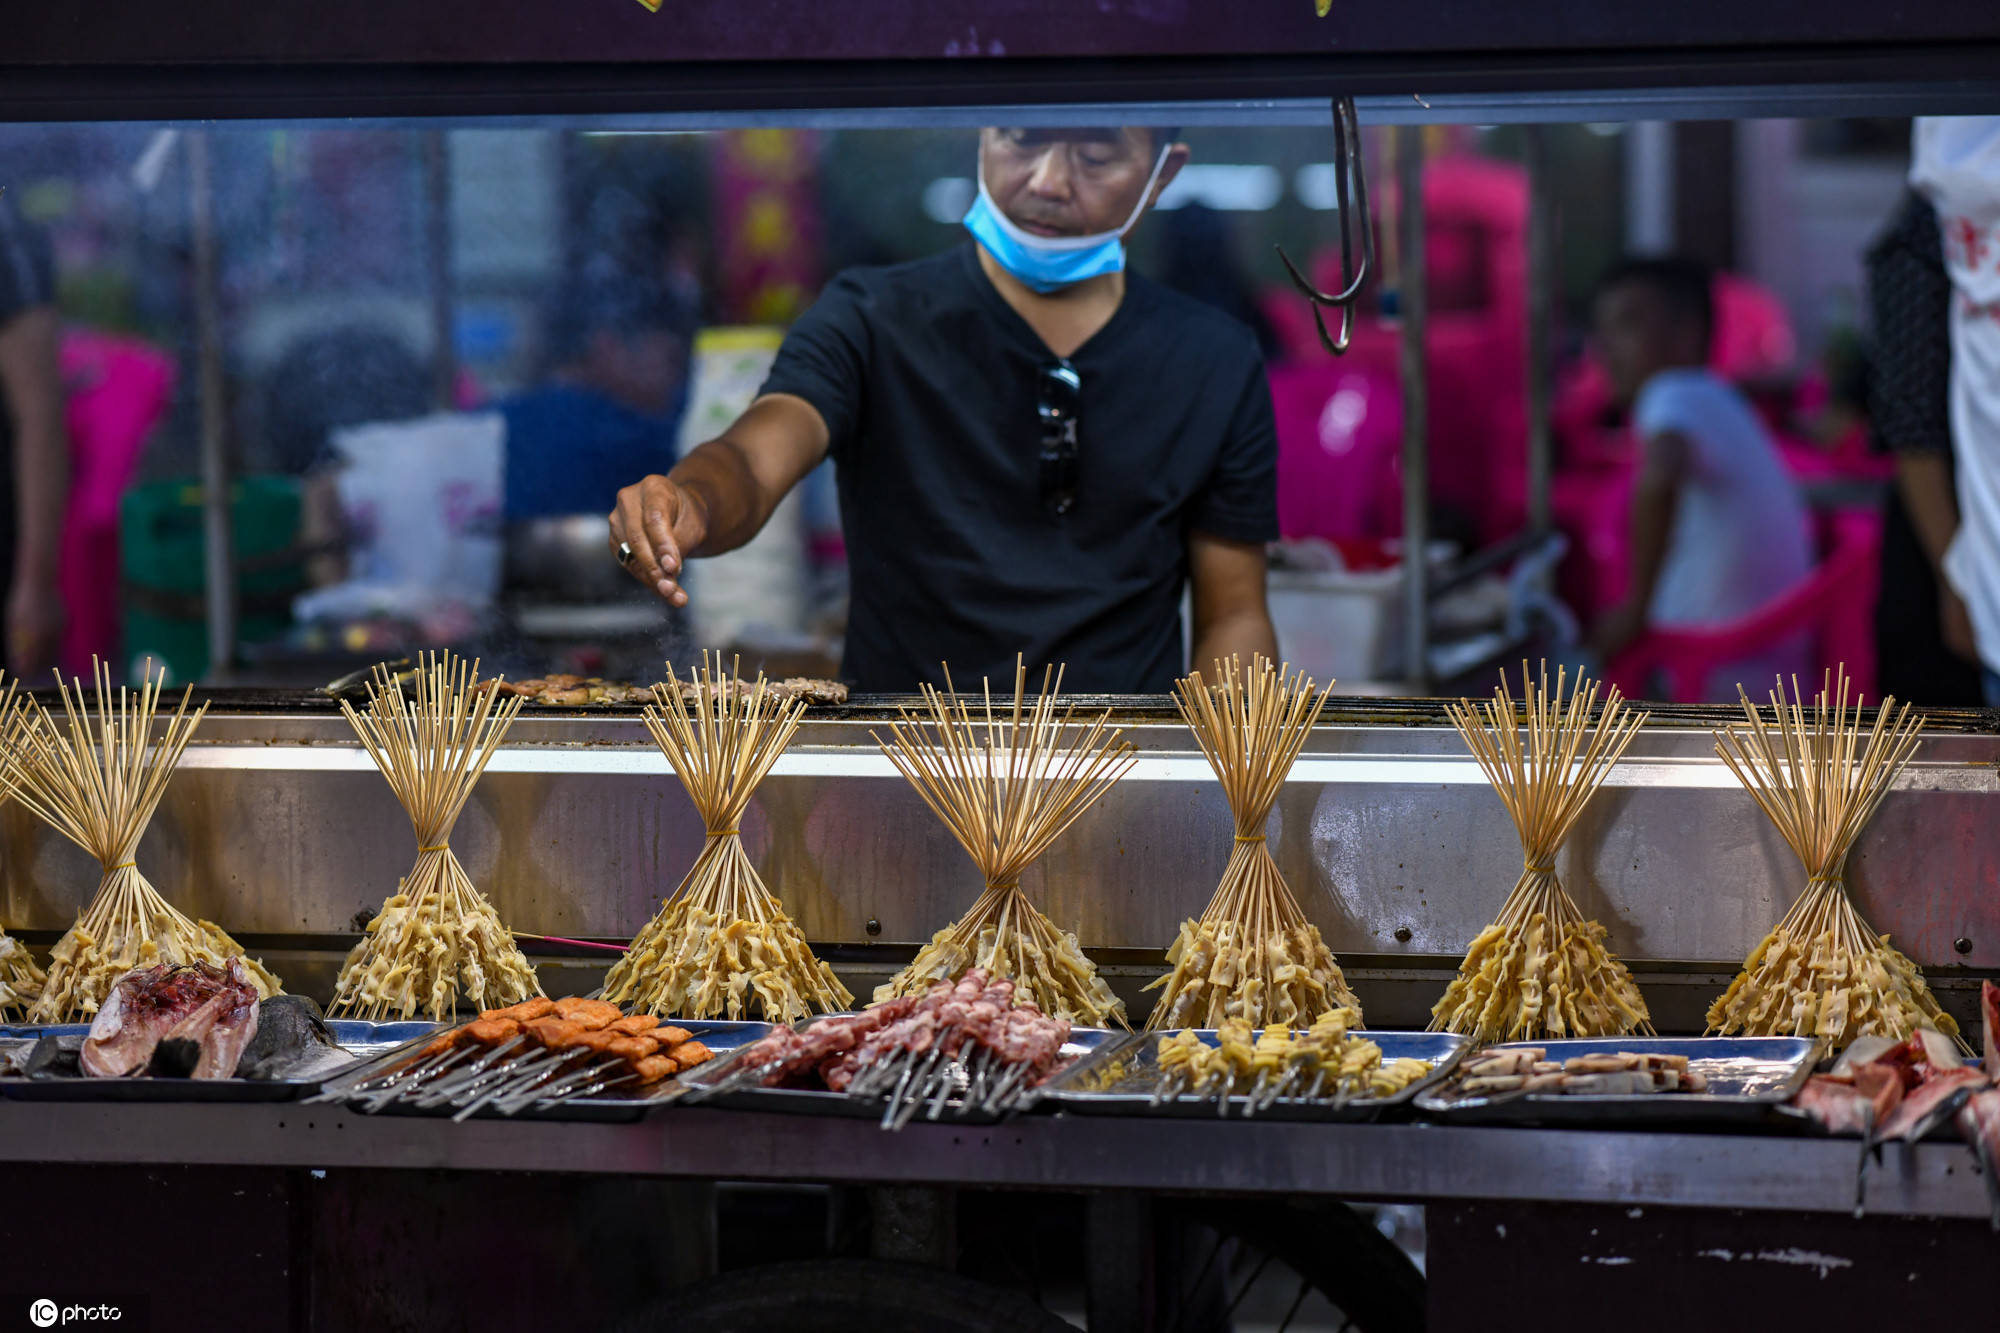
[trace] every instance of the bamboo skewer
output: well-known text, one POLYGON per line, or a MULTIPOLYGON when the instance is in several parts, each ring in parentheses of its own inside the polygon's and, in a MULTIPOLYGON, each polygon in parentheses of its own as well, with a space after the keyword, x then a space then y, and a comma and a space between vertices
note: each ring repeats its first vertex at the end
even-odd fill
POLYGON ((739 827, 754 790, 789 744, 807 705, 803 696, 780 698, 760 673, 752 686, 722 670, 719 652, 712 667, 706 654, 691 689, 683 689, 669 664, 667 682, 653 687, 657 705, 646 708, 643 720, 705 821, 705 843, 691 870, 606 976, 605 999, 656 1014, 695 1018, 760 1016, 771 1023, 792 1023, 815 1012, 832 1012, 851 1006, 853 996, 812 952, 802 932, 766 887, 743 849, 739 827))
MULTIPOLYGON (((46 983, 46 974, 26 947, 7 933, 4 924, 0 924, 0 1018, 24 1016, 41 995, 46 983)), ((11 755, 25 705, 18 697, 14 680, 7 680, 0 696, 0 798, 2 804, 14 791, 13 765, 7 756, 11 755)))
POLYGON ((1473 941, 1456 977, 1434 1009, 1430 1029, 1468 1034, 1478 1041, 1619 1035, 1650 1030, 1648 1011, 1627 968, 1605 949, 1605 927, 1585 917, 1561 885, 1554 868, 1556 854, 1584 808, 1648 717, 1630 712, 1614 686, 1594 727, 1591 720, 1599 689, 1579 675, 1575 688, 1565 695, 1565 672, 1559 671, 1552 691, 1545 666, 1533 681, 1523 663, 1524 698, 1518 711, 1504 676, 1492 699, 1477 706, 1464 698, 1445 709, 1505 806, 1521 836, 1524 868, 1497 919, 1473 941))
POLYGON ((937 933, 907 968, 875 991, 876 1001, 923 991, 933 980, 955 977, 974 965, 1014 979, 1022 994, 1051 1016, 1094 1027, 1125 1020, 1124 1008, 1081 949, 1074 933, 1062 931, 1029 901, 1018 885, 1021 874, 1136 762, 1136 749, 1108 726, 1109 710, 1089 723, 1072 722, 1073 708, 1059 705, 1060 671, 1047 671, 1040 693, 1029 699, 1025 665, 1017 660, 1012 703, 996 704, 988 681, 978 719, 947 677, 946 692, 924 685, 921 715, 904 712, 877 744, 973 859, 986 879, 986 889, 960 920, 937 933))
POLYGON ((1826 677, 1809 713, 1795 680, 1789 697, 1781 678, 1769 696, 1776 724, 1770 726, 1740 688, 1746 721, 1716 735, 1716 751, 1799 857, 1808 875, 1806 888, 1780 922, 1753 951, 1735 979, 1706 1015, 1710 1031, 1724 1034, 1816 1036, 1839 1048, 1866 1034, 1905 1039, 1915 1027, 1930 1027, 1956 1038, 1959 1026, 1937 1003, 1915 964, 1867 926, 1845 891, 1846 864, 1853 846, 1915 750, 1924 719, 1885 697, 1863 740, 1860 698, 1851 705, 1845 668, 1826 677))
POLYGON ((393 1015, 450 1021, 462 993, 474 1008, 506 1006, 543 993, 533 970, 488 900, 475 887, 448 844, 453 825, 524 701, 516 697, 496 704, 496 692, 479 681, 477 665, 449 653, 423 654, 407 685, 380 665, 373 671, 365 713, 342 701, 342 710, 409 816, 420 848, 414 866, 369 925, 341 968, 330 1013, 379 1020, 393 1015))
POLYGON ((1334 958, 1282 876, 1265 838, 1269 816, 1328 696, 1300 673, 1276 667, 1260 654, 1246 674, 1234 658, 1222 665, 1219 683, 1209 687, 1197 673, 1176 682, 1176 704, 1220 782, 1234 818, 1235 845, 1218 887, 1200 918, 1185 922, 1167 957, 1173 969, 1146 989, 1167 988, 1146 1023, 1147 1028, 1220 1027, 1225 1019, 1241 1019, 1256 1025, 1306 1026, 1333 1009, 1352 1010, 1350 1025, 1359 1026, 1361 1008, 1334 958))
POLYGON ((97 893, 53 949, 48 976, 27 1018, 36 1024, 70 1021, 94 1015, 118 977, 139 966, 200 961, 219 967, 238 956, 261 997, 279 993, 279 981, 216 924, 190 919, 167 903, 136 867, 136 848, 206 707, 189 712, 190 690, 155 735, 163 677, 147 675, 140 687, 111 689, 108 668, 95 662, 95 725, 81 681, 57 680, 63 712, 60 722, 31 699, 5 713, 7 781, 22 804, 100 861, 103 873, 97 893))

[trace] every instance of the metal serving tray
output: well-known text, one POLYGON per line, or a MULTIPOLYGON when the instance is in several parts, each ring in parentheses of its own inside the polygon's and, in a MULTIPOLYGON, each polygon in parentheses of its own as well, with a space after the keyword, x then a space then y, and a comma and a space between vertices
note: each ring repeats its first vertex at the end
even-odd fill
MULTIPOLYGON (((429 1036, 439 1025, 428 1021, 370 1021, 337 1019, 326 1021, 340 1047, 336 1049, 321 1048, 304 1053, 283 1078, 264 1080, 241 1079, 109 1078, 69 1077, 31 1078, 9 1074, 0 1078, 0 1096, 10 1100, 73 1102, 279 1102, 295 1100, 321 1085, 322 1081, 421 1036, 429 1036)), ((9 1060, 17 1052, 23 1053, 44 1035, 85 1035, 89 1024, 0 1026, 0 1060, 9 1060)))
POLYGON ((1468 1098, 1456 1095, 1453 1083, 1420 1094, 1415 1103, 1423 1113, 1461 1123, 1516 1123, 1613 1125, 1772 1121, 1777 1107, 1792 1099, 1825 1049, 1816 1039, 1792 1037, 1631 1037, 1498 1043, 1487 1049, 1545 1048, 1549 1060, 1561 1061, 1586 1054, 1618 1053, 1686 1055, 1690 1068, 1707 1076, 1709 1092, 1613 1096, 1518 1094, 1468 1098))
MULTIPOLYGON (((822 1090, 758 1087, 747 1087, 703 1099, 702 1105, 875 1120, 882 1118, 884 1101, 822 1090)), ((1072 1028, 1062 1053, 1081 1062, 1100 1052, 1114 1051, 1132 1041, 1134 1034, 1122 1029, 1072 1028)), ((682 1092, 691 1094, 721 1081, 728 1075, 736 1059, 714 1061, 691 1072, 682 1079, 682 1092)), ((941 1117, 957 1124, 993 1124, 1005 1119, 1008 1113, 965 1112, 954 1103, 947 1103, 941 1117)), ((817 1017, 797 1026, 804 1027, 821 1020, 817 1017)))
MULTIPOLYGON (((1179 1098, 1154 1104, 1153 1097, 1159 1087, 1158 1042, 1167 1032, 1148 1032, 1126 1049, 1103 1052, 1062 1073, 1039 1090, 1038 1102, 1065 1113, 1183 1118, 1243 1118, 1250 1099, 1244 1094, 1233 1094, 1220 1102, 1179 1098)), ((1333 1097, 1280 1099, 1256 1113, 1256 1119, 1331 1122, 1371 1120, 1408 1103, 1418 1092, 1447 1078, 1470 1044, 1466 1037, 1446 1033, 1358 1030, 1355 1034, 1378 1044, 1385 1062, 1408 1058, 1433 1062, 1431 1073, 1389 1098, 1356 1098, 1337 1103, 1333 1097)), ((1196 1029, 1197 1035, 1210 1046, 1217 1045, 1215 1029, 1196 1029)))
MULTIPOLYGON (((728 1061, 736 1052, 767 1034, 774 1025, 765 1022, 669 1018, 660 1021, 683 1028, 716 1053, 713 1059, 686 1075, 678 1075, 636 1092, 617 1089, 581 1097, 571 1097, 545 1110, 531 1105, 511 1119, 607 1123, 637 1122, 649 1111, 671 1102, 684 1091, 683 1079, 728 1061)), ((367 1073, 390 1068, 421 1049, 424 1041, 412 1039, 384 1052, 371 1062, 367 1073)), ((453 1107, 419 1108, 392 1101, 375 1114, 448 1117, 456 1113, 453 1107)), ((482 1108, 473 1118, 503 1118, 498 1111, 482 1108)))

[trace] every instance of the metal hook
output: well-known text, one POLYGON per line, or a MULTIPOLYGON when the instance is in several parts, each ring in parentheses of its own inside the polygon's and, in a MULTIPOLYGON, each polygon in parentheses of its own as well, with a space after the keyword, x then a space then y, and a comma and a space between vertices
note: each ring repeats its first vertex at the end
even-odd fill
POLYGON ((1311 304, 1321 343, 1335 356, 1344 353, 1351 343, 1353 308, 1374 265, 1375 247, 1367 197, 1361 138, 1353 98, 1343 97, 1332 100, 1336 164, 1336 206, 1341 248, 1343 289, 1338 293, 1322 293, 1310 282, 1280 246, 1276 251, 1295 285, 1311 304), (1328 333, 1322 311, 1325 306, 1340 307, 1340 332, 1336 338, 1328 333), (1354 263, 1354 228, 1359 225, 1362 255, 1358 270, 1354 263), (1354 196, 1350 201, 1350 179, 1354 196))

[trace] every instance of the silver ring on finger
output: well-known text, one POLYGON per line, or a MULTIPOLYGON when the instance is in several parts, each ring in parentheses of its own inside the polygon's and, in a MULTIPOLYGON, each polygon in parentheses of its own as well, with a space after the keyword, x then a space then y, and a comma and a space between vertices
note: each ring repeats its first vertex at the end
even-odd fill
POLYGON ((617 559, 620 564, 627 569, 631 568, 636 555, 632 547, 628 543, 620 541, 617 550, 617 559))

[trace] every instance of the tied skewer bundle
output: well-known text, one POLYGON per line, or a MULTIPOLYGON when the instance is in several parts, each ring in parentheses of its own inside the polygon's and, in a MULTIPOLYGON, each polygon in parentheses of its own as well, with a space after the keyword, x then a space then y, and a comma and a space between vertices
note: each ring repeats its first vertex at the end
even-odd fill
POLYGON ((94 1016, 119 976, 143 965, 203 962, 220 968, 238 956, 261 998, 279 993, 279 981, 215 924, 190 919, 167 903, 136 867, 136 848, 206 707, 189 712, 190 690, 155 735, 163 677, 147 676, 138 690, 110 687, 108 669, 95 662, 96 717, 94 726, 81 681, 57 680, 63 711, 60 722, 31 700, 7 718, 9 777, 21 803, 100 861, 103 876, 95 896, 54 948, 47 979, 27 1018, 32 1023, 56 1023, 94 1016))
POLYGON ((1309 1023, 1333 1009, 1351 1010, 1358 1027, 1360 1007, 1334 958, 1281 875, 1264 835, 1268 817, 1327 699, 1303 674, 1277 668, 1260 654, 1246 676, 1233 657, 1222 669, 1220 683, 1210 688, 1197 673, 1176 683, 1176 704, 1220 782, 1235 819, 1235 845, 1218 888, 1199 920, 1186 921, 1167 956, 1173 970, 1148 987, 1167 988, 1148 1019, 1147 1028, 1220 1027, 1226 1019, 1290 1027, 1309 1023))
POLYGON ((947 678, 946 693, 924 685, 922 721, 906 710, 878 745, 978 864, 988 887, 963 918, 935 935, 907 968, 875 991, 876 1001, 925 992, 934 981, 953 979, 974 966, 1014 979, 1023 995, 1053 1017, 1083 1026, 1104 1026, 1108 1018, 1124 1023, 1124 1007, 1083 954, 1074 933, 1059 930, 1019 888, 1020 874, 1136 762, 1136 749, 1116 731, 1107 732, 1108 710, 1091 724, 1071 723, 1072 708, 1059 708, 1060 672, 1049 671, 1038 696, 1027 698, 1025 665, 1018 662, 1012 706, 995 709, 989 682, 984 691, 983 721, 977 721, 947 678))
MULTIPOLYGON (((25 1015, 39 997, 46 983, 46 976, 26 947, 9 935, 0 924, 0 1018, 25 1015)), ((23 705, 16 695, 15 682, 9 680, 0 694, 0 746, 5 747, 0 754, 10 754, 18 732, 23 705)), ((0 803, 13 793, 12 765, 0 758, 0 803)))
POLYGON ((763 883, 742 845, 739 827, 754 790, 789 744, 808 702, 802 694, 783 697, 759 674, 751 686, 722 671, 719 653, 685 689, 669 665, 667 683, 653 686, 657 706, 645 709, 644 721, 705 821, 705 844, 689 873, 606 976, 605 999, 657 1015, 739 1019, 755 1016, 780 1024, 848 1007, 853 999, 763 883))
POLYGON ((1746 721, 1717 735, 1716 751, 1795 851, 1809 875, 1805 892, 1745 961, 1743 969, 1706 1015, 1709 1031, 1723 1034, 1816 1036, 1839 1048, 1868 1033, 1903 1040, 1918 1026, 1958 1036, 1957 1023, 1938 1006, 1915 964, 1869 927, 1846 895, 1846 861, 1859 835, 1912 755, 1924 720, 1885 698, 1864 738, 1858 698, 1850 710, 1848 681, 1843 668, 1836 684, 1825 682, 1808 714, 1795 683, 1789 699, 1782 679, 1770 696, 1777 724, 1769 727, 1740 688, 1746 721))
POLYGON ((392 1015, 450 1021, 461 993, 476 1008, 506 1006, 542 994, 536 975, 490 903, 473 884, 448 844, 451 831, 474 787, 522 705, 518 697, 496 704, 496 692, 479 682, 477 665, 448 653, 424 654, 407 683, 379 665, 372 675, 365 714, 342 700, 343 712, 410 817, 419 845, 417 860, 342 965, 329 1013, 380 1020, 392 1015))
POLYGON ((1590 721, 1599 690, 1581 676, 1566 699, 1561 669, 1551 691, 1545 664, 1536 682, 1522 665, 1526 734, 1504 676, 1492 700, 1476 706, 1464 699, 1445 709, 1506 806, 1521 837, 1525 865, 1497 920, 1473 941, 1454 981, 1434 1008, 1430 1029, 1467 1034, 1482 1044, 1499 1040, 1620 1035, 1637 1030, 1650 1031, 1648 1011, 1628 969, 1605 948, 1606 929, 1585 917, 1555 875, 1554 858, 1584 808, 1648 716, 1631 712, 1614 686, 1594 727, 1590 721))

